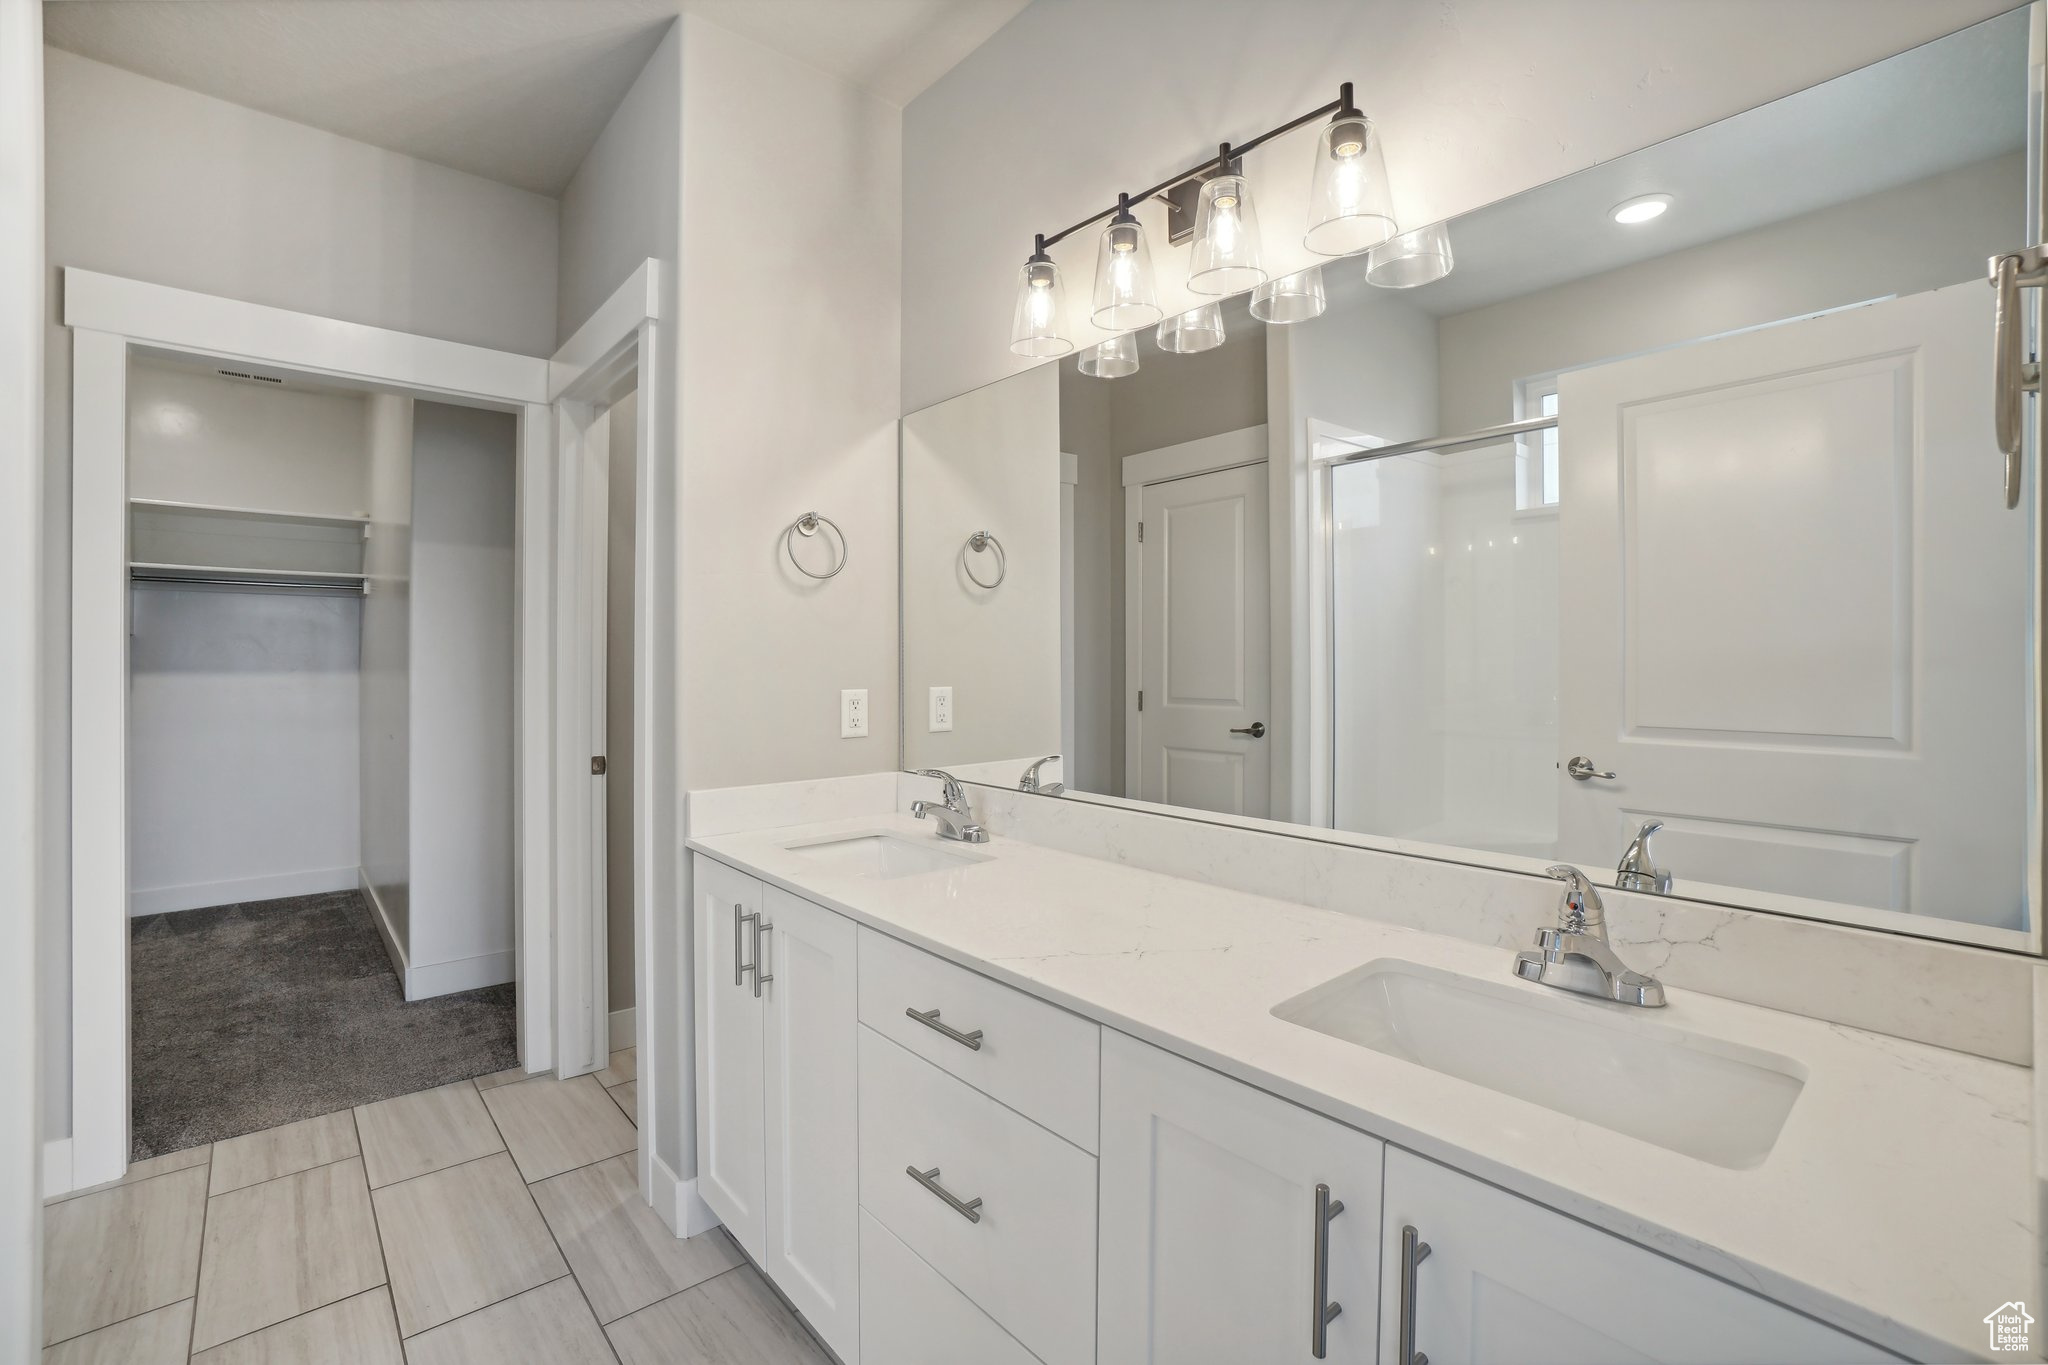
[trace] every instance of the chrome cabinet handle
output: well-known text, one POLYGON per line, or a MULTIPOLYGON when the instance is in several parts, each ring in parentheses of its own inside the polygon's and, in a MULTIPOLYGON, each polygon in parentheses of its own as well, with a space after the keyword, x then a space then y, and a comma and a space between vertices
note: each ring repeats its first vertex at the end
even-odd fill
MULTIPOLYGON (((747 963, 744 959, 743 944, 748 932, 746 926, 751 922, 758 926, 758 913, 743 913, 743 906, 736 901, 733 906, 734 922, 734 961, 736 986, 744 986, 746 973, 758 970, 758 929, 753 932, 755 963, 747 963)), ((757 985, 754 992, 758 996, 759 990, 757 985)))
POLYGON ((1397 1362, 1401 1365, 1428 1365, 1428 1355, 1415 1349, 1416 1328, 1417 1268, 1430 1254, 1430 1245, 1419 1240, 1418 1230, 1412 1225, 1404 1225, 1401 1232, 1399 1298, 1397 1328, 1397 1362))
POLYGON ((1248 727, 1234 727, 1230 729, 1229 733, 1247 735, 1255 739, 1263 738, 1267 731, 1267 727, 1263 721, 1255 721, 1248 727))
POLYGON ((940 1022, 940 1009, 936 1007, 923 1012, 907 1007, 905 1012, 908 1017, 921 1023, 942 1035, 972 1050, 978 1051, 982 1048, 983 1030, 979 1029, 964 1033, 940 1022))
POLYGON ((935 1167, 927 1171, 920 1171, 914 1166, 906 1166, 906 1173, 921 1186, 939 1198, 968 1221, 977 1224, 981 1221, 980 1207, 983 1201, 979 1196, 963 1202, 939 1183, 940 1168, 935 1167))
POLYGON ((763 986, 773 981, 774 977, 763 969, 766 964, 766 936, 772 929, 772 924, 757 914, 750 917, 754 920, 753 935, 754 977, 753 994, 756 999, 761 998, 763 986))
POLYGON ((1990 265, 1991 284, 1995 291, 1993 358, 1994 414, 1997 444, 2004 456, 2004 491, 2007 508, 2017 508, 2021 489, 2023 393, 2040 391, 2040 365, 2025 361, 2022 354, 2023 328, 2018 291, 2023 287, 2040 287, 2048 277, 2048 255, 2040 246, 1992 258, 1990 265))
POLYGON ((1320 1183, 1315 1187, 1314 1210, 1311 1338, 1312 1357, 1319 1360, 1327 1357, 1327 1325, 1342 1313, 1342 1305, 1328 1299, 1329 1261, 1329 1222, 1345 1210, 1342 1201, 1330 1199, 1330 1186, 1320 1183))
POLYGON ((1575 756, 1568 760, 1566 767, 1567 775, 1574 780, 1583 782, 1595 778, 1613 780, 1616 776, 1615 772, 1598 770, 1587 756, 1575 756))

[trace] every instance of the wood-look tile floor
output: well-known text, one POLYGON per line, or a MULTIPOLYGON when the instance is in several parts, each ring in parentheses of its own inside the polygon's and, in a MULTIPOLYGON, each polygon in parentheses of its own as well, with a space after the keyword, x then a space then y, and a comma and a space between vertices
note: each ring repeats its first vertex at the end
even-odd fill
POLYGON ((629 1048, 598 1074, 565 1082, 503 1073, 380 1102, 138 1164, 122 1182, 52 1201, 46 1210, 45 1365, 607 1365, 670 1361, 829 1365, 829 1358, 719 1229, 686 1241, 674 1239, 636 1190, 635 1059, 629 1048))

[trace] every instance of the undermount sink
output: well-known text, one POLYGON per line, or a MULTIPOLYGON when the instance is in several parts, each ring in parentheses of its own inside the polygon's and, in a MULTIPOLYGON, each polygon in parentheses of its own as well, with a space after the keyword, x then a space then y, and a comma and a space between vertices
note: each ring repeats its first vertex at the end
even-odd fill
POLYGON ((937 847, 930 843, 888 833, 863 833, 788 845, 788 850, 817 865, 820 871, 845 876, 885 880, 931 872, 956 870, 984 860, 982 856, 937 847))
POLYGON ((1772 1149, 1805 1082, 1806 1069, 1790 1058, 1692 1033, 1614 1006, 1572 998, 1547 999, 1523 989, 1393 960, 1368 964, 1273 1007, 1271 1014, 1286 1021, 1697 1159, 1732 1169, 1757 1167, 1772 1149))

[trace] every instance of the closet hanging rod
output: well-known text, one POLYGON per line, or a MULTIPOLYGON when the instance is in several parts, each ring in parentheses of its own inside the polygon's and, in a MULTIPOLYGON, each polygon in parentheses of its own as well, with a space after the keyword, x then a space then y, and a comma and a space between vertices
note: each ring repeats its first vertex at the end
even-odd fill
POLYGON ((324 579, 235 577, 231 576, 163 573, 131 568, 130 581, 157 584, 244 588, 367 595, 367 581, 324 579))

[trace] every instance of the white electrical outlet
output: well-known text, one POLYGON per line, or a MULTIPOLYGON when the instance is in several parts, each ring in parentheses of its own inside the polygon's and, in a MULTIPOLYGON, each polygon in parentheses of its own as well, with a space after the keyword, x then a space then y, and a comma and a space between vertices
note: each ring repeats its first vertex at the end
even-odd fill
POLYGON ((932 686, 929 691, 928 732, 950 732, 953 728, 953 690, 951 686, 932 686))
POLYGON ((864 737, 869 734, 868 709, 868 693, 866 689, 846 689, 841 691, 841 723, 840 734, 841 738, 864 737))

